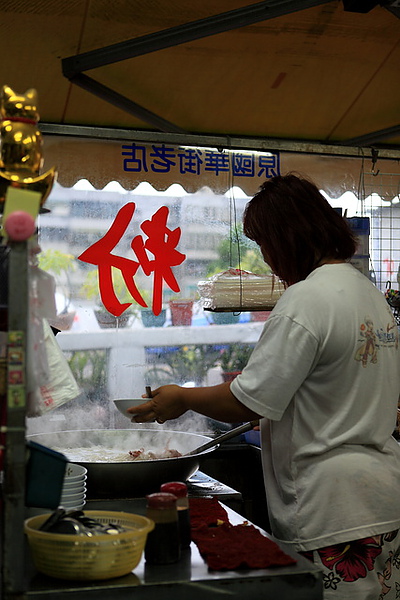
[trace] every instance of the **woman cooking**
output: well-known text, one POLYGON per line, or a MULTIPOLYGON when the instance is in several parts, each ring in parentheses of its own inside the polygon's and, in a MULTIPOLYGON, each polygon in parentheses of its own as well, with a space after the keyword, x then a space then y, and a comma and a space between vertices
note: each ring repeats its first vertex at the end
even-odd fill
POLYGON ((323 569, 325 599, 375 600, 395 598, 400 589, 400 447, 391 435, 395 427, 400 378, 397 325, 382 293, 348 262, 356 247, 355 239, 345 220, 332 208, 313 183, 304 178, 291 174, 275 177, 265 182, 246 207, 243 221, 245 234, 259 245, 264 259, 288 287, 270 315, 246 368, 233 382, 202 388, 185 388, 169 384, 153 391, 153 400, 130 410, 136 423, 157 419, 159 423, 178 417, 189 409, 217 420, 234 423, 260 418, 264 477, 272 532, 276 539, 303 553, 323 569))

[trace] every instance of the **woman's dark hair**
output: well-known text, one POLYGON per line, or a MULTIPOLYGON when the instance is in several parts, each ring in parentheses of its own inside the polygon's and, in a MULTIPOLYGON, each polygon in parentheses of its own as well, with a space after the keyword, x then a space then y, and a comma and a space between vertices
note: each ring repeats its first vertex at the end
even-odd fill
POLYGON ((347 222, 328 202, 313 183, 302 177, 291 173, 284 176, 277 176, 268 180, 262 185, 260 190, 248 203, 245 209, 243 220, 243 229, 246 236, 254 241, 261 247, 263 254, 274 273, 289 285, 304 279, 325 259, 348 260, 356 251, 356 240, 347 222))

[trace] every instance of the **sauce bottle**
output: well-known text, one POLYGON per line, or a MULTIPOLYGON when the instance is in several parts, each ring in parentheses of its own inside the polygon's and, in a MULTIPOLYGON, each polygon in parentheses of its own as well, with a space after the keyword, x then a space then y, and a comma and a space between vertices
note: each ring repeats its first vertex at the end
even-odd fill
POLYGON ((176 496, 177 500, 176 504, 177 508, 180 540, 180 544, 182 549, 190 547, 191 541, 191 530, 189 506, 187 486, 182 482, 169 482, 161 485, 160 490, 162 492, 171 493, 176 496))
POLYGON ((177 509, 176 505, 177 499, 173 494, 167 493, 154 493, 146 496, 147 502, 146 516, 154 521, 155 525, 154 529, 148 535, 145 547, 145 560, 150 564, 170 564, 178 561, 180 557, 180 544, 178 520, 177 509))

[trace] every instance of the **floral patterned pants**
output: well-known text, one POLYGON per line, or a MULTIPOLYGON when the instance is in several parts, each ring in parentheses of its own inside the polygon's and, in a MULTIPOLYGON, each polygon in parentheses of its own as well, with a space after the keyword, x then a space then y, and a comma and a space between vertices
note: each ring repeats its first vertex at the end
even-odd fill
POLYGON ((400 529, 388 533, 317 549, 313 551, 304 552, 300 553, 321 568, 323 572, 324 600, 400 600, 400 529))

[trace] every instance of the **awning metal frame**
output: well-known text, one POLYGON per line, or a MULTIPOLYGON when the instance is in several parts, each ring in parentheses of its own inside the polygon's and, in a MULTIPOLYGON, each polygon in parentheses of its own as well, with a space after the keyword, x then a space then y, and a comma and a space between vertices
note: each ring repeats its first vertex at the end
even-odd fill
MULTIPOLYGON (((76 85, 146 123, 165 133, 198 136, 183 129, 101 83, 82 72, 147 54, 256 23, 332 2, 334 0, 265 0, 246 7, 226 12, 147 35, 111 45, 98 49, 68 57, 62 60, 63 75, 76 85)), ((348 146, 370 146, 397 135, 400 130, 400 124, 392 127, 348 140, 342 144, 348 146)), ((301 142, 289 142, 293 145, 315 146, 315 143, 301 142)), ((285 140, 275 140, 273 144, 283 145, 287 148, 285 140)), ((397 4, 392 1, 389 10, 393 10, 392 4, 397 4)), ((317 141, 317 145, 326 146, 317 141)), ((337 145, 334 145, 336 155, 337 145)))
POLYGON ((265 0, 246 7, 226 12, 147 35, 104 47, 99 49, 79 54, 62 60, 63 73, 69 80, 81 72, 150 53, 199 39, 284 15, 331 2, 334 0, 265 0))
POLYGON ((101 127, 56 124, 42 122, 38 125, 42 134, 109 140, 126 140, 151 143, 168 143, 178 146, 192 146, 214 148, 221 150, 241 150, 271 152, 288 152, 351 158, 370 157, 378 151, 379 159, 392 160, 400 160, 400 147, 378 147, 374 148, 368 147, 327 144, 316 141, 300 140, 288 140, 272 138, 257 138, 215 135, 210 135, 183 133, 169 133, 157 131, 124 129, 101 127))

